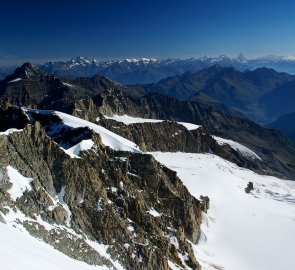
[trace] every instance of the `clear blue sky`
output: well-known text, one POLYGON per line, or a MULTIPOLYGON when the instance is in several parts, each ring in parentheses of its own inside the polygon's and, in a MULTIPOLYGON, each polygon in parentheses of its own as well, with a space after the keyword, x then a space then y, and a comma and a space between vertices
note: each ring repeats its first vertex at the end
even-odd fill
POLYGON ((283 55, 295 54, 295 1, 283 0, 254 1, 250 0, 148 0, 144 1, 118 0, 60 0, 10 1, 1 1, 0 32, 0 64, 27 60, 35 62, 51 59, 66 59, 80 55, 105 59, 117 59, 129 57, 154 57, 159 58, 176 57, 183 58, 200 56, 206 54, 214 56, 222 54, 227 54, 233 56, 241 52, 246 56, 252 57, 270 54, 283 55))

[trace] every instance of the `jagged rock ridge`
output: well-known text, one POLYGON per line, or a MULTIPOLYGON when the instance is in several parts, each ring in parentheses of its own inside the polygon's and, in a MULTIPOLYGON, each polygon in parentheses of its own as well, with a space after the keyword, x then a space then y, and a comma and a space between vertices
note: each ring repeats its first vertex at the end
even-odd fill
POLYGON ((165 119, 175 121, 181 121, 204 126, 210 134, 234 140, 244 145, 255 152, 272 168, 268 172, 272 174, 278 173, 279 176, 294 179, 295 167, 295 162, 294 158, 295 148, 293 144, 279 132, 275 130, 262 127, 248 120, 234 117, 221 113, 213 108, 206 105, 188 101, 182 101, 156 93, 149 94, 141 98, 132 98, 123 93, 118 90, 111 90, 89 99, 82 101, 76 103, 73 112, 76 116, 95 122, 97 117, 102 114, 105 115, 111 115, 115 114, 122 115, 126 114, 131 116, 155 119, 165 119))
MULTIPOLYGON (((22 131, 0 135, 0 160, 2 177, 0 183, 0 211, 3 216, 25 214, 26 218, 14 220, 32 234, 73 258, 92 264, 107 265, 112 269, 117 269, 112 262, 116 260, 127 269, 169 269, 168 260, 184 268, 200 269, 188 240, 196 244, 200 233, 201 213, 207 209, 209 204, 208 198, 203 197, 201 201, 192 197, 174 172, 160 164, 150 155, 128 152, 115 151, 103 145, 99 135, 87 129, 69 130, 61 129, 60 134, 54 133, 52 139, 49 135, 59 121, 50 111, 47 118, 34 111, 29 111, 22 131), (58 144, 69 147, 78 141, 66 141, 70 132, 74 132, 77 139, 91 138, 96 144, 91 149, 80 153, 80 158, 71 158, 58 144), (16 199, 11 196, 12 183, 8 175, 8 166, 18 170, 21 175, 31 179, 31 189, 24 190, 22 195, 16 199), (105 259, 93 248, 87 239, 106 245, 112 260, 105 259)), ((25 113, 19 109, 10 109, 5 118, 12 114, 19 129, 19 121, 25 113)), ((11 125, 5 128, 15 128, 14 121, 10 121, 11 125)))

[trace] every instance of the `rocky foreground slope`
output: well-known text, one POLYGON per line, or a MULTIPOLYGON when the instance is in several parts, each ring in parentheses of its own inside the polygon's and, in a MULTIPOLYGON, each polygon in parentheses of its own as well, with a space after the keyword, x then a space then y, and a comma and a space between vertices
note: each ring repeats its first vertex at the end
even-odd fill
MULTIPOLYGON (((174 264, 186 269, 200 269, 190 243, 196 243, 199 237, 202 211, 206 211, 209 205, 208 197, 194 198, 173 171, 160 164, 150 155, 144 154, 137 150, 130 152, 115 150, 103 143, 106 139, 88 127, 74 128, 66 124, 62 117, 51 112, 25 111, 13 108, 1 111, 0 156, 0 210, 1 222, 12 224, 28 231, 33 235, 73 258, 95 265, 105 265, 112 269, 168 269, 174 264), (108 252, 109 258, 104 257, 97 248, 98 243, 108 252), (90 147, 82 149, 83 142, 92 142, 90 147), (78 145, 75 152, 72 147, 78 145)), ((109 141, 116 139, 115 134, 108 137, 109 141)))

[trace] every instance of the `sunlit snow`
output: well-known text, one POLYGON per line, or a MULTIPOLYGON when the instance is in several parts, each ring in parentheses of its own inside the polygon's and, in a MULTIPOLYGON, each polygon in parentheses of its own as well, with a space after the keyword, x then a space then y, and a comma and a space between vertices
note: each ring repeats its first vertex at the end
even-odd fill
POLYGON ((261 158, 254 152, 248 148, 236 142, 231 140, 225 139, 215 136, 212 137, 217 141, 218 144, 222 145, 227 144, 232 148, 239 152, 243 155, 247 157, 248 157, 261 160, 261 158))
POLYGON ((19 78, 17 78, 8 82, 9 83, 13 83, 14 82, 21 81, 23 79, 19 78))
POLYGON ((12 129, 9 129, 3 132, 0 132, 0 137, 2 135, 6 136, 11 134, 15 132, 20 132, 24 130, 22 129, 10 128, 12 129))
POLYGON ((1 269, 6 270, 26 269, 35 270, 63 270, 67 269, 76 270, 106 270, 110 268, 104 266, 92 266, 80 261, 74 260, 45 243, 29 235, 26 231, 22 231, 18 228, 14 228, 9 225, 0 223, 0 239, 1 269))
POLYGON ((89 150, 94 146, 94 142, 90 139, 86 140, 83 140, 79 143, 66 150, 65 151, 70 155, 73 157, 79 157, 79 155, 81 151, 85 151, 89 150))
POLYGON ((197 198, 201 195, 208 195, 210 199, 210 207, 207 215, 203 214, 202 236, 198 245, 194 246, 197 257, 205 270, 214 270, 218 269, 231 270, 275 270, 279 269, 294 270, 295 260, 294 252, 295 248, 295 186, 293 181, 285 181, 274 177, 259 175, 249 170, 241 168, 236 165, 214 155, 208 154, 170 153, 153 152, 154 157, 163 164, 176 171, 191 193, 197 198), (244 189, 251 180, 254 185, 254 191, 247 195, 244 189))
MULTIPOLYGON (((135 117, 129 116, 125 114, 126 115, 119 115, 107 116, 103 116, 107 119, 111 119, 116 121, 121 122, 127 125, 131 124, 140 123, 156 123, 166 121, 164 120, 154 119, 150 119, 135 117)), ((198 128, 201 126, 195 124, 183 122, 177 122, 177 123, 182 125, 188 129, 189 130, 193 130, 198 128)), ((99 121, 99 118, 96 120, 99 121)))
POLYGON ((91 129, 95 132, 100 134, 103 144, 110 147, 111 148, 118 151, 124 151, 141 152, 136 144, 110 131, 96 124, 94 124, 85 120, 73 116, 60 112, 56 111, 53 113, 60 117, 64 124, 71 127, 75 128, 82 127, 87 127, 91 129))
POLYGON ((32 188, 30 184, 30 182, 33 180, 30 178, 25 177, 18 172, 19 171, 10 166, 7 166, 7 172, 9 179, 9 180, 12 184, 11 190, 10 188, 8 191, 8 192, 13 200, 15 200, 21 197, 25 191, 30 191, 32 188))

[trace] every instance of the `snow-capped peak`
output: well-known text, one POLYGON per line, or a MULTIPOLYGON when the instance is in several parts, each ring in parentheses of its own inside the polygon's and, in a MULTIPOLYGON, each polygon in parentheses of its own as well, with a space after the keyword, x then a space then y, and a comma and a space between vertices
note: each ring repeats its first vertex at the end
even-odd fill
POLYGON ((96 59, 92 59, 85 57, 80 56, 76 57, 70 60, 69 63, 71 68, 75 66, 85 66, 93 64, 96 64, 97 62, 97 60, 96 59))
POLYGON ((120 62, 135 63, 140 63, 147 64, 152 63, 157 61, 157 59, 153 58, 128 58, 120 62))
POLYGON ((246 60, 246 59, 242 53, 240 53, 236 59, 241 62, 247 61, 246 60))

